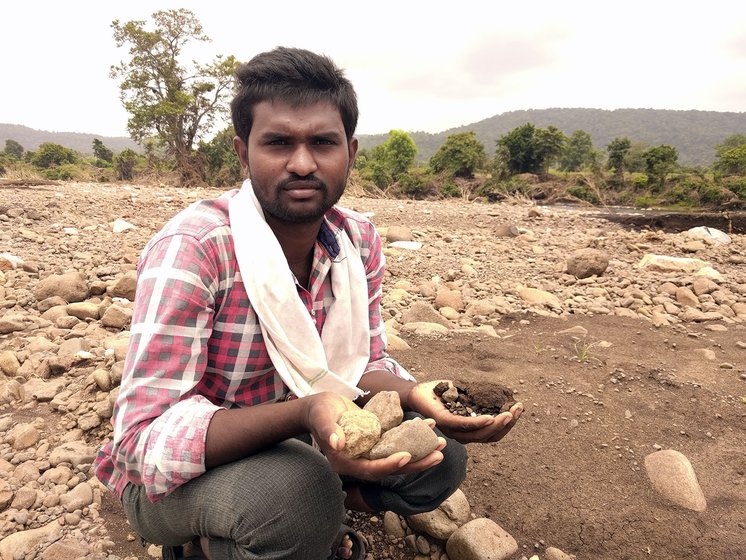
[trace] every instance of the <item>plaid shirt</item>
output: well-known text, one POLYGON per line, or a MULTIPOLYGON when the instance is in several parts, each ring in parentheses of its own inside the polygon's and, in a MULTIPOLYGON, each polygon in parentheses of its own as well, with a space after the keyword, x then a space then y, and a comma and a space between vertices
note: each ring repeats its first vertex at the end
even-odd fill
MULTIPOLYGON (((144 486, 150 499, 156 501, 205 471, 205 443, 208 426, 215 411, 221 408, 246 407, 285 399, 289 393, 269 358, 256 315, 249 300, 236 261, 228 215, 229 201, 237 191, 231 191, 213 200, 198 201, 177 215, 145 246, 138 265, 138 281, 128 354, 112 421, 114 439, 99 452, 95 465, 97 478, 120 496, 128 482, 144 486)), ((380 239, 372 223, 357 213, 335 207, 326 213, 314 250, 309 291, 298 285, 298 293, 321 333, 332 298, 330 273, 331 261, 340 251, 336 238, 344 230, 360 253, 367 276, 369 298, 370 360, 365 371, 384 370, 411 380, 410 375, 386 354, 385 332, 380 310, 384 263, 380 239)))

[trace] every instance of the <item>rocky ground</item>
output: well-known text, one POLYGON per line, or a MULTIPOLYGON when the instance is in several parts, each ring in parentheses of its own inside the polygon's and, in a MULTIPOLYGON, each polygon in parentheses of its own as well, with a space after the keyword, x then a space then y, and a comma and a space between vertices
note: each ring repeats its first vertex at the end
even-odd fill
MULTIPOLYGON (((540 208, 519 204, 482 205, 459 201, 425 202, 348 198, 343 203, 368 214, 386 237, 388 268, 383 304, 393 355, 420 380, 448 378, 461 382, 497 380, 512 388, 527 410, 515 430, 499 444, 471 445, 468 475, 460 493, 431 519, 400 519, 392 514, 350 517, 369 544, 369 558, 478 560, 484 558, 655 558, 746 559, 746 236, 732 235, 729 244, 672 232, 633 229, 601 219, 593 211, 540 208)), ((143 548, 128 527, 117 502, 94 480, 90 466, 95 451, 110 435, 109 419, 126 347, 136 256, 146 241, 176 212, 194 200, 218 193, 157 187, 65 183, 35 186, 0 185, 0 559, 144 559, 159 554, 155 548, 143 548)))

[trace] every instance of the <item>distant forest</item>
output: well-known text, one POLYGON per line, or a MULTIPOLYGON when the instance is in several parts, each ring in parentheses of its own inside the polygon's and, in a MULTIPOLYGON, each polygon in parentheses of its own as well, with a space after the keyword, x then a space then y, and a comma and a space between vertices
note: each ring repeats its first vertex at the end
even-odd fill
MULTIPOLYGON (((575 108, 570 109, 550 109, 511 111, 471 124, 451 129, 435 134, 423 132, 409 132, 418 147, 417 160, 426 161, 432 156, 451 134, 474 131, 479 141, 483 143, 488 154, 494 154, 495 146, 498 139, 515 128, 530 123, 539 128, 554 125, 569 136, 576 130, 583 130, 591 135, 595 147, 604 151, 607 144, 617 137, 627 137, 633 142, 643 142, 651 146, 663 144, 673 146, 679 151, 679 164, 687 166, 709 166, 715 159, 715 146, 723 142, 726 137, 733 134, 746 134, 746 113, 689 110, 685 111, 644 109, 624 109, 610 110, 575 108)), ((358 136, 361 148, 371 148, 384 142, 388 137, 388 131, 384 134, 358 136)))
POLYGON ((98 139, 115 152, 119 152, 128 148, 141 152, 142 148, 129 137, 110 137, 88 133, 72 132, 57 132, 38 130, 21 125, 0 123, 0 150, 8 139, 16 141, 27 151, 35 151, 42 143, 52 142, 74 150, 80 154, 89 155, 93 153, 92 143, 94 139, 98 139))
MULTIPOLYGON (((417 160, 426 162, 451 134, 474 131, 489 155, 493 154, 498 139, 515 128, 530 123, 541 129, 553 124, 568 136, 575 130, 583 130, 591 135, 595 147, 603 151, 609 142, 618 137, 627 137, 633 142, 642 142, 652 146, 664 144, 674 146, 679 152, 679 164, 687 166, 709 166, 715 159, 715 147, 731 134, 746 134, 746 113, 686 110, 624 109, 610 110, 575 108, 571 109, 550 109, 511 111, 491 117, 475 123, 435 133, 409 131, 418 148, 417 160)), ((41 131, 15 124, 0 124, 0 148, 8 138, 17 141, 27 150, 35 150, 42 142, 54 142, 86 155, 91 155, 93 138, 98 138, 108 147, 116 152, 129 148, 142 151, 134 141, 125 137, 108 137, 86 133, 41 131)), ((384 142, 388 137, 388 131, 381 134, 359 136, 361 148, 371 148, 384 142)))

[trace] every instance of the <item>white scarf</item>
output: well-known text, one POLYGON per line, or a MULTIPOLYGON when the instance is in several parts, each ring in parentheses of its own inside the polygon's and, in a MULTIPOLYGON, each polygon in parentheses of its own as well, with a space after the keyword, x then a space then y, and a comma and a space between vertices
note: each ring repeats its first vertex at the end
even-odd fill
POLYGON ((250 181, 246 180, 239 191, 229 202, 229 215, 235 252, 242 278, 250 303, 257 315, 267 350, 275 368, 286 385, 296 396, 301 397, 320 392, 329 391, 354 399, 363 394, 357 385, 369 360, 370 338, 368 316, 368 295, 366 274, 358 251, 343 228, 337 239, 341 251, 332 263, 330 273, 334 300, 328 310, 321 337, 310 315, 298 294, 295 280, 279 242, 267 223, 250 181))

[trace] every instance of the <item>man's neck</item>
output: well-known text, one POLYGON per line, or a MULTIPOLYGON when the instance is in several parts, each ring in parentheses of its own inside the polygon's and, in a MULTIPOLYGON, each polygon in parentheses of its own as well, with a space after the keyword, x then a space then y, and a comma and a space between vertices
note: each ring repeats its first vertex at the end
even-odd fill
POLYGON ((289 264, 291 270, 295 275, 301 285, 307 288, 312 263, 314 246, 321 226, 321 220, 302 224, 283 222, 267 216, 267 223, 277 239, 289 264))

